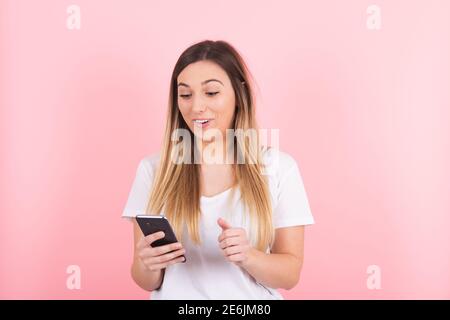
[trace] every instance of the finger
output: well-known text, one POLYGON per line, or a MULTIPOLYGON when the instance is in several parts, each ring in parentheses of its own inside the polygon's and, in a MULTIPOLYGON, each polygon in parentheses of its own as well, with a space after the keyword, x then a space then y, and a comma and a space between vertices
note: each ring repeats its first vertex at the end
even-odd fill
POLYGON ((147 236, 142 237, 140 241, 138 246, 141 248, 146 247, 151 247, 151 244, 157 240, 160 239, 164 238, 164 232, 160 231, 162 232, 159 232, 153 233, 147 236))
POLYGON ((236 236, 234 237, 229 237, 222 240, 219 244, 220 248, 223 249, 228 247, 231 246, 239 245, 243 243, 243 241, 242 237, 236 236))
POLYGON ((240 236, 246 233, 242 231, 244 230, 240 228, 231 228, 233 229, 228 229, 224 231, 219 235, 218 240, 220 242, 224 239, 228 237, 240 236))
POLYGON ((150 245, 154 242, 165 237, 165 233, 163 231, 159 231, 151 234, 145 237, 145 241, 150 245))
POLYGON ((172 265, 176 263, 181 263, 185 261, 185 258, 183 257, 179 257, 179 258, 171 260, 171 261, 163 263, 147 265, 147 268, 152 271, 154 271, 166 268, 167 266, 172 265))
POLYGON ((185 258, 184 257, 180 257, 180 258, 175 259, 168 262, 155 265, 154 264, 152 268, 157 269, 155 270, 163 269, 169 266, 177 263, 181 263, 185 262, 185 258))
POLYGON ((185 253, 185 249, 181 249, 177 251, 175 251, 161 255, 154 255, 154 253, 143 258, 143 262, 147 264, 154 264, 163 263, 177 257, 181 254, 181 255, 185 253))
POLYGON ((144 260, 150 257, 154 257, 155 255, 154 251, 153 249, 149 247, 145 247, 145 248, 139 250, 138 255, 141 260, 144 260))
POLYGON ((242 253, 244 249, 244 247, 240 245, 236 246, 233 246, 225 248, 223 251, 224 252, 226 256, 230 256, 235 254, 242 253))
POLYGON ((219 226, 224 230, 232 228, 232 227, 225 219, 221 218, 220 217, 217 221, 219 226))
POLYGON ((164 263, 177 258, 180 256, 185 254, 185 249, 181 249, 176 251, 175 251, 162 255, 155 257, 152 258, 153 263, 164 263))
POLYGON ((246 258, 244 254, 242 253, 237 253, 239 254, 235 254, 228 256, 227 255, 227 259, 232 262, 240 262, 245 260, 246 258))
POLYGON ((141 259, 145 259, 151 257, 156 257, 172 251, 174 251, 182 248, 182 244, 179 242, 175 243, 174 243, 158 247, 149 247, 145 246, 145 247, 140 249, 139 252, 139 256, 141 259))
POLYGON ((153 248, 155 252, 154 256, 159 256, 175 250, 182 249, 183 247, 181 243, 179 242, 175 242, 177 243, 173 243, 153 248))
POLYGON ((146 241, 145 236, 142 235, 136 247, 139 249, 141 249, 145 247, 148 247, 148 245, 146 241))

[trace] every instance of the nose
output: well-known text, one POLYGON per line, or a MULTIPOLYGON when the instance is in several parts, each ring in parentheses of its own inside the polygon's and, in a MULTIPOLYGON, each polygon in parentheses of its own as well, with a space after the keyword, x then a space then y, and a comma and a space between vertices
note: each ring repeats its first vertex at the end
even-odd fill
POLYGON ((202 113, 207 109, 206 104, 206 102, 201 95, 196 95, 196 97, 194 97, 194 99, 192 107, 192 111, 195 113, 202 113))

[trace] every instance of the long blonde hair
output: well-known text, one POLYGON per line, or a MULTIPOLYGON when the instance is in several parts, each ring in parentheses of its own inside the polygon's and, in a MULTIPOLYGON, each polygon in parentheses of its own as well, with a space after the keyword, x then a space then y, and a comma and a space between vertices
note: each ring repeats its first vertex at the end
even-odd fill
MULTIPOLYGON (((147 214, 158 214, 164 210, 165 215, 172 225, 177 238, 181 241, 185 223, 189 234, 194 244, 201 244, 199 231, 200 207, 200 165, 196 163, 185 163, 177 164, 173 162, 171 156, 176 145, 171 138, 175 129, 189 129, 179 110, 177 98, 178 94, 177 81, 178 76, 185 67, 197 61, 206 60, 214 62, 224 69, 230 79, 235 93, 236 109, 234 117, 234 129, 257 129, 254 101, 255 101, 250 81, 250 73, 240 54, 228 42, 206 40, 193 45, 186 49, 179 58, 174 68, 171 79, 166 126, 159 166, 156 172, 147 207, 147 214)), ((244 163, 234 163, 233 168, 245 210, 250 217, 252 226, 257 226, 254 246, 263 252, 272 244, 274 237, 271 202, 267 179, 262 173, 263 167, 260 143, 259 138, 248 140, 244 137, 239 135, 234 137, 235 155, 241 156, 244 163)), ((193 146, 194 137, 193 133, 189 130, 191 141, 193 146)), ((195 148, 191 148, 191 157, 195 148)))

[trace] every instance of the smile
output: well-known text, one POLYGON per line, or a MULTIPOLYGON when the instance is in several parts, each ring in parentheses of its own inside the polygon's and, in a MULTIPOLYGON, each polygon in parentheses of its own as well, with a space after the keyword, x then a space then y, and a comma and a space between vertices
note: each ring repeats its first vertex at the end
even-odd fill
POLYGON ((214 119, 196 119, 194 120, 193 121, 195 126, 202 128, 204 128, 208 126, 209 126, 210 122, 214 119))

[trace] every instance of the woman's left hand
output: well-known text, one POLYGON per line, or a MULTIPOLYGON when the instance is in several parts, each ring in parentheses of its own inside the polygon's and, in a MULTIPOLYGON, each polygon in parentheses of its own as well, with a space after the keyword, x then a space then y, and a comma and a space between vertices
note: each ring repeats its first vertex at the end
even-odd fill
POLYGON ((227 259, 227 260, 236 264, 243 267, 248 261, 251 255, 253 249, 247 237, 246 230, 243 228, 233 228, 227 221, 220 217, 217 221, 218 225, 222 228, 222 232, 218 238, 219 246, 227 259))

